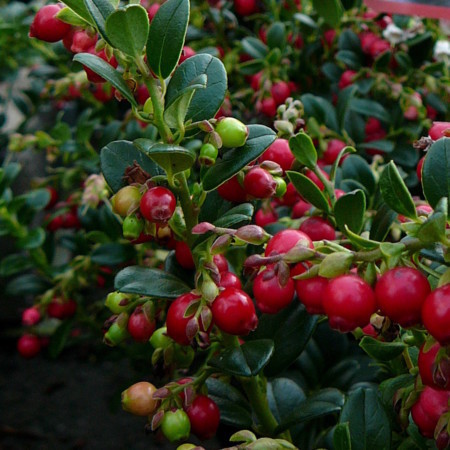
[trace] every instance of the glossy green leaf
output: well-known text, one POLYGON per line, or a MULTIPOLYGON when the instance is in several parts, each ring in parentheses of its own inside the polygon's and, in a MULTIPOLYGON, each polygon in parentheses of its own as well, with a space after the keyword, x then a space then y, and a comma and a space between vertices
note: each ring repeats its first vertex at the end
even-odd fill
POLYGON ((407 345, 402 342, 382 342, 369 336, 364 336, 359 344, 362 349, 371 357, 377 360, 382 361, 389 361, 393 359, 402 354, 403 350, 407 348, 407 345))
POLYGON ((360 144, 358 144, 358 148, 369 149, 375 149, 381 151, 385 153, 390 153, 394 151, 395 146, 394 142, 387 140, 374 140, 376 141, 371 141, 366 143, 360 144))
POLYGON ((345 422, 346 423, 341 423, 336 426, 333 433, 333 445, 335 450, 351 450, 351 438, 350 434, 349 423, 345 422))
POLYGON ((108 38, 105 25, 108 16, 114 12, 114 7, 110 0, 84 0, 84 3, 89 13, 96 25, 99 32, 104 39, 109 43, 111 43, 108 38))
POLYGON ((127 168, 132 167, 135 161, 145 171, 151 176, 159 175, 164 172, 155 163, 141 151, 131 142, 127 141, 115 141, 102 148, 100 156, 102 173, 111 189, 116 192, 122 187, 126 185, 123 177, 127 168))
POLYGON ((349 68, 355 70, 359 70, 361 66, 362 62, 362 60, 361 56, 353 51, 349 50, 341 50, 339 51, 338 51, 335 58, 343 63, 349 68))
POLYGON ((179 146, 170 144, 156 143, 156 144, 146 139, 138 139, 134 142, 140 149, 146 153, 149 157, 169 174, 175 174, 188 169, 194 164, 196 157, 195 151, 179 146))
POLYGON ((206 385, 208 389, 208 396, 219 405, 221 422, 226 425, 232 426, 238 428, 247 428, 251 427, 253 422, 251 414, 251 408, 247 401, 238 390, 229 384, 216 378, 210 377, 206 380, 206 385))
POLYGON ((15 278, 9 282, 4 290, 4 294, 8 296, 16 296, 33 295, 37 295, 43 292, 49 288, 49 284, 45 280, 38 276, 34 274, 26 274, 15 278))
POLYGON ((374 117, 384 122, 390 123, 391 118, 389 112, 379 103, 375 101, 367 99, 352 98, 350 102, 350 106, 351 110, 360 114, 364 116, 374 117))
POLYGON ((379 182, 381 193, 385 202, 396 212, 410 218, 416 218, 417 216, 415 205, 413 200, 395 164, 391 161, 384 169, 381 174, 379 182))
POLYGON ((33 264, 29 257, 23 254, 12 254, 3 258, 0 263, 0 277, 7 277, 15 274, 21 272, 23 273, 33 267, 33 264))
POLYGON ((137 107, 137 103, 127 84, 124 80, 121 73, 116 70, 109 64, 98 56, 88 53, 80 53, 75 55, 73 59, 88 67, 107 81, 109 81, 120 93, 123 97, 129 101, 132 105, 137 107))
POLYGON ((174 276, 164 271, 157 269, 153 269, 136 266, 130 266, 120 271, 115 278, 115 288, 121 292, 141 294, 153 297, 171 298, 175 298, 191 290, 186 284, 174 276))
POLYGON ((422 183, 424 195, 429 203, 433 208, 437 205, 440 199, 444 197, 450 198, 450 138, 444 137, 433 143, 429 149, 425 158, 422 170, 422 183))
POLYGON ((322 261, 319 266, 319 275, 326 278, 334 278, 341 275, 347 273, 350 268, 353 261, 353 253, 345 251, 340 252, 334 252, 327 255, 322 261))
POLYGON ((21 170, 21 165, 18 163, 9 163, 4 167, 0 168, 0 193, 2 193, 5 188, 10 186, 15 179, 16 179, 19 174, 21 170))
POLYGON ((93 25, 94 24, 91 16, 83 0, 64 0, 63 3, 65 4, 78 15, 83 19, 89 23, 93 25))
POLYGON ((340 0, 313 0, 313 6, 316 11, 322 17, 326 23, 332 27, 337 27, 340 23, 344 10, 340 0))
POLYGON ((287 378, 275 378, 267 384, 267 396, 270 409, 279 423, 289 419, 293 411, 297 410, 305 399, 305 395, 301 387, 291 379, 287 378))
POLYGON ((85 27, 90 25, 92 24, 81 17, 71 9, 67 7, 62 8, 59 12, 54 16, 63 22, 67 23, 73 26, 78 26, 85 27))
POLYGON ((219 109, 225 97, 227 86, 227 77, 225 69, 222 62, 218 59, 208 54, 198 54, 189 58, 177 67, 167 87, 167 92, 165 98, 166 104, 169 107, 182 95, 197 84, 204 85, 204 76, 206 76, 206 85, 204 89, 200 89, 197 87, 189 106, 185 119, 186 121, 191 120, 194 122, 212 119, 219 109))
POLYGON ((370 232, 370 238, 376 241, 384 241, 390 230, 391 226, 394 222, 398 215, 397 213, 390 208, 387 204, 383 202, 378 208, 375 216, 372 222, 370 232))
POLYGON ((209 360, 209 365, 227 374, 246 377, 255 376, 267 365, 274 351, 274 342, 269 339, 256 340, 248 341, 236 348, 226 349, 209 360))
POLYGON ((438 203, 434 211, 428 218, 420 227, 416 235, 422 242, 430 243, 437 242, 441 242, 445 241, 448 212, 448 199, 443 197, 438 203))
POLYGON ((299 194, 307 201, 319 209, 326 212, 330 212, 330 207, 328 202, 321 190, 317 186, 314 182, 304 175, 300 173, 291 171, 287 171, 288 178, 292 183, 299 194))
POLYGON ((277 314, 273 315, 261 315, 259 322, 258 327, 251 335, 251 339, 273 339, 275 346, 274 353, 269 363, 265 369, 265 373, 269 376, 273 376, 281 372, 285 369, 300 355, 310 338, 315 328, 317 321, 317 316, 309 315, 304 308, 299 302, 292 302, 289 306, 277 314))
POLYGON ((243 203, 232 208, 222 215, 216 220, 214 222, 215 227, 231 228, 235 228, 236 226, 240 226, 251 221, 253 216, 254 210, 254 206, 250 203, 243 203))
POLYGON ((255 59, 264 59, 267 55, 269 51, 268 47, 260 40, 254 37, 247 37, 241 40, 242 51, 246 53, 250 56, 255 59))
POLYGON ((183 48, 189 19, 189 0, 169 0, 161 5, 153 19, 150 28, 147 45, 147 62, 154 73, 161 78, 167 78, 172 72, 177 65, 183 48))
POLYGON ((304 106, 305 112, 306 117, 313 117, 320 123, 324 123, 328 127, 336 132, 340 132, 336 111, 333 105, 328 101, 321 97, 309 93, 301 95, 300 99, 304 106))
POLYGON ((345 233, 347 237, 352 243, 354 245, 357 247, 361 247, 367 249, 373 249, 378 247, 379 246, 379 242, 369 239, 352 232, 348 227, 345 227, 345 233))
POLYGON ((258 158, 276 138, 275 133, 268 127, 261 125, 248 125, 249 135, 244 146, 226 151, 222 159, 217 161, 205 174, 202 181, 204 190, 209 191, 213 190, 235 175, 248 164, 258 158))
POLYGON ((378 397, 377 391, 372 388, 358 388, 350 393, 342 410, 339 422, 344 423, 348 422, 350 430, 352 450, 389 450, 391 447, 391 430, 389 420, 382 404, 378 397))
POLYGON ((147 11, 140 5, 128 5, 126 8, 117 10, 108 16, 105 26, 108 38, 112 45, 124 53, 133 57, 139 57, 146 44, 149 31, 149 20, 147 11))
POLYGON ((345 225, 347 225, 349 229, 358 234, 362 229, 364 222, 364 217, 366 209, 366 198, 364 192, 360 189, 355 191, 351 192, 344 195, 337 200, 334 209, 335 219, 341 231, 345 233, 345 225))
POLYGON ((50 193, 48 189, 44 188, 39 188, 41 189, 36 189, 32 190, 21 196, 26 199, 26 205, 37 211, 44 209, 50 201, 50 193))
POLYGON ((16 244, 18 248, 23 249, 28 249, 28 250, 37 248, 42 246, 45 240, 46 235, 44 230, 41 228, 36 228, 29 230, 28 234, 24 237, 17 239, 16 244))
POLYGON ((317 163, 317 152, 313 143, 312 138, 302 131, 289 139, 289 146, 297 161, 304 165, 310 169, 313 169, 317 163))
POLYGON ((286 28, 284 23, 280 22, 273 22, 267 31, 267 44, 270 49, 276 48, 283 49, 286 44, 286 28))
POLYGON ((132 260, 135 255, 134 247, 128 244, 112 243, 107 243, 99 246, 92 252, 91 259, 94 263, 104 266, 112 266, 122 264, 132 260))

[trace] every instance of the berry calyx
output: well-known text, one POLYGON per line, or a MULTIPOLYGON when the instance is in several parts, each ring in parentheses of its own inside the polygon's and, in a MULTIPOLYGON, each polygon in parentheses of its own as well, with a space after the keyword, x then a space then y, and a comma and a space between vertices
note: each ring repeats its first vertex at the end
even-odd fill
POLYGON ((155 223, 164 224, 168 222, 174 213, 176 206, 176 199, 172 192, 167 188, 158 186, 150 189, 142 196, 140 203, 140 211, 144 218, 151 222, 155 223))

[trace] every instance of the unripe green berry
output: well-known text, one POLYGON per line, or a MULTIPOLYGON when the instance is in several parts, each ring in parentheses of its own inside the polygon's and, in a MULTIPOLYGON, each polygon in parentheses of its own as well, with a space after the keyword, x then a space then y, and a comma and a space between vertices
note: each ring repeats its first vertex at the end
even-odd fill
POLYGON ((158 405, 158 400, 153 398, 153 395, 157 388, 153 384, 146 382, 138 382, 131 386, 126 390, 122 392, 121 400, 122 404, 122 408, 126 411, 139 416, 147 416, 153 413, 156 409, 158 405))
POLYGON ((201 148, 200 151, 199 160, 200 164, 208 166, 214 164, 218 155, 218 149, 213 145, 209 143, 205 143, 201 148))
POLYGON ((218 121, 215 130, 219 135, 222 141, 223 146, 230 148, 236 147, 240 147, 244 145, 247 139, 248 135, 248 130, 247 126, 238 120, 230 117, 226 117, 218 121))
POLYGON ((125 340, 128 335, 127 329, 128 315, 127 313, 121 313, 117 318, 115 322, 113 323, 105 334, 103 339, 105 344, 109 346, 115 346, 119 344, 125 340))
POLYGON ((274 177, 276 184, 275 196, 278 197, 283 197, 287 190, 287 186, 285 180, 282 178, 278 177, 274 177))
POLYGON ((165 436, 170 442, 174 442, 180 440, 189 438, 191 425, 188 415, 183 410, 179 409, 175 411, 166 411, 163 418, 161 423, 161 427, 162 431, 165 436))
POLYGON ((123 227, 123 234, 124 238, 129 239, 137 239, 140 235, 144 228, 144 221, 139 219, 133 214, 128 216, 124 219, 122 227, 123 227))
POLYGON ((119 314, 127 310, 129 306, 130 302, 130 296, 126 294, 115 291, 117 292, 110 292, 107 297, 105 302, 105 306, 109 308, 113 314, 119 314))
POLYGON ((167 336, 167 329, 166 327, 162 327, 158 329, 157 329, 152 335, 149 342, 155 349, 160 348, 164 349, 168 347, 172 344, 172 340, 167 336))
POLYGON ((121 189, 111 198, 111 202, 113 210, 113 212, 123 217, 127 216, 131 213, 139 208, 141 198, 141 194, 139 188, 135 186, 126 186, 121 189))

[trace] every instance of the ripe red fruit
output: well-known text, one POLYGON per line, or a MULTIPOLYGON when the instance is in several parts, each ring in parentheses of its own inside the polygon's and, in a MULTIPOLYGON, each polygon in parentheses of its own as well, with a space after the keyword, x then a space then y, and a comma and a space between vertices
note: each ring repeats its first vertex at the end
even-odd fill
MULTIPOLYGON (((331 165, 334 163, 338 156, 340 152, 347 144, 344 142, 338 139, 332 139, 327 143, 327 148, 323 155, 323 158, 326 164, 331 165)), ((345 158, 341 158, 340 163, 341 164, 345 158)))
POLYGON ((65 213, 61 216, 62 222, 62 227, 68 229, 77 229, 81 228, 81 224, 78 218, 78 213, 71 210, 65 213))
POLYGON ((299 230, 308 235, 313 241, 326 240, 336 240, 336 233, 334 227, 326 220, 320 217, 314 216, 308 218, 300 225, 299 230))
POLYGON ((191 430, 199 439, 204 440, 212 438, 216 433, 220 420, 220 411, 216 403, 208 397, 204 395, 199 395, 193 400, 192 404, 185 410, 188 416, 191 424, 191 430))
POLYGON ((176 241, 175 248, 175 256, 177 261, 180 265, 182 267, 189 270, 195 268, 195 264, 193 258, 192 253, 189 247, 185 242, 181 241, 176 241))
POLYGON ((366 282, 356 275, 348 274, 339 276, 329 281, 323 295, 323 304, 325 312, 329 319, 329 324, 331 328, 336 329, 342 332, 349 332, 358 327, 364 327, 369 323, 371 315, 376 311, 376 301, 374 293, 371 287, 366 282))
POLYGON ((275 210, 268 210, 266 211, 261 208, 261 209, 257 210, 256 214, 255 215, 255 221, 256 225, 263 227, 272 223, 275 223, 278 219, 278 215, 275 210))
POLYGON ((263 114, 268 117, 271 118, 275 116, 277 112, 277 105, 275 101, 272 97, 262 99, 260 102, 257 103, 257 110, 258 110, 263 114))
POLYGON ((147 9, 147 11, 150 23, 152 21, 158 10, 161 5, 157 3, 153 3, 145 9, 147 9))
POLYGON ((244 182, 244 188, 248 195, 258 199, 269 198, 275 194, 277 184, 273 177, 270 173, 263 169, 259 167, 254 167, 245 175, 244 182))
POLYGON ((298 244, 306 247, 313 248, 313 244, 311 238, 304 233, 298 230, 291 229, 287 229, 279 232, 274 235, 269 241, 266 248, 265 252, 265 256, 270 256, 275 253, 278 254, 283 254, 287 252, 291 249, 298 244))
POLYGON ((221 273, 229 270, 228 262, 225 256, 221 254, 217 254, 213 256, 213 261, 217 268, 220 274, 221 273))
POLYGON ((389 50, 390 50, 391 47, 389 42, 385 40, 381 39, 377 39, 371 43, 369 50, 369 53, 374 59, 383 53, 389 50))
MULTIPOLYGON (((323 299, 325 289, 328 284, 328 279, 320 276, 316 276, 305 280, 295 280, 295 289, 299 300, 305 307, 308 313, 313 314, 324 314, 323 299)), ((291 270, 291 276, 299 275, 305 272, 307 268, 303 263, 299 263, 291 270)))
MULTIPOLYGON (((325 187, 324 186, 324 185, 317 175, 311 170, 307 170, 305 173, 306 177, 307 177, 316 184, 316 185, 319 189, 323 191, 325 187)), ((329 175, 324 171, 321 169, 319 169, 323 175, 327 180, 329 179, 329 175)))
POLYGON ((102 103, 105 103, 109 101, 113 98, 114 94, 114 88, 108 83, 96 83, 91 90, 92 93, 95 98, 102 103))
POLYGON ((51 209, 57 202, 59 197, 58 193, 55 188, 51 186, 47 186, 46 188, 50 195, 50 198, 48 203, 45 208, 47 210, 51 209))
POLYGON ((41 315, 37 307, 30 307, 26 309, 25 309, 22 314, 22 324, 25 326, 32 326, 38 323, 41 319, 41 315))
POLYGON ((448 411, 448 402, 450 398, 450 391, 439 391, 427 386, 423 389, 418 400, 411 409, 411 414, 414 421, 418 427, 422 435, 429 438, 433 438, 435 428, 441 415, 448 411))
POLYGON ((195 55, 197 53, 192 48, 188 46, 184 46, 182 52, 180 56, 179 63, 180 64, 186 60, 187 59, 195 55))
POLYGON ((224 271, 220 273, 220 279, 218 285, 218 287, 223 288, 233 287, 234 288, 239 289, 243 288, 240 280, 238 276, 231 272, 225 271, 224 271))
POLYGON ((280 165, 283 171, 289 170, 295 158, 290 149, 288 140, 279 138, 275 140, 267 149, 260 158, 260 162, 265 161, 272 161, 280 165))
POLYGON ((156 328, 156 323, 154 319, 149 319, 149 317, 145 314, 144 309, 139 305, 133 312, 130 316, 128 321, 127 328, 129 333, 133 339, 137 342, 141 342, 143 343, 148 341, 152 335, 156 328))
POLYGON ((422 180, 422 168, 425 160, 425 156, 423 156, 418 162, 416 169, 416 173, 419 181, 420 183, 422 180))
MULTIPOLYGON (((114 68, 117 68, 118 63, 115 57, 113 56, 109 60, 106 54, 104 49, 96 53, 95 47, 91 47, 87 52, 97 56, 102 59, 109 64, 114 68)), ((93 83, 104 83, 106 80, 92 70, 86 66, 83 66, 87 76, 88 80, 93 83)))
POLYGON ((384 273, 377 282, 375 289, 375 293, 378 305, 382 314, 387 316, 394 322, 399 324, 404 327, 408 327, 420 323, 422 306, 431 289, 427 278, 420 272, 416 269, 407 267, 397 267, 384 273))
POLYGON ((450 390, 450 358, 446 355, 442 357, 437 364, 436 357, 442 347, 436 342, 426 353, 424 350, 425 345, 424 343, 420 349, 418 359, 418 366, 421 379, 423 384, 438 390, 450 390))
POLYGON ((256 13, 258 10, 257 0, 234 0, 234 8, 237 13, 238 14, 242 16, 247 16, 256 13))
POLYGON ((274 83, 271 88, 271 94, 274 100, 277 105, 283 104, 287 98, 291 95, 291 91, 289 86, 287 82, 282 81, 281 81, 274 83))
POLYGON ((434 140, 437 140, 445 136, 444 132, 447 130, 450 130, 450 122, 434 122, 432 126, 429 131, 429 137, 434 140))
POLYGON ((342 73, 342 74, 338 83, 338 86, 340 90, 342 90, 347 87, 353 84, 353 80, 357 72, 353 70, 347 70, 342 73))
POLYGON ((47 228, 50 232, 54 232, 63 227, 63 217, 64 216, 60 215, 55 217, 47 224, 47 228))
POLYGON ((288 183, 285 195, 281 199, 280 203, 287 206, 293 206, 301 198, 299 194, 292 183, 288 183))
POLYGON ((158 186, 150 189, 142 196, 140 203, 140 211, 144 218, 151 222, 163 224, 167 223, 174 213, 176 206, 176 199, 172 192, 167 188, 158 186))
POLYGON ((246 335, 257 327, 258 321, 254 305, 250 297, 242 290, 234 288, 227 288, 217 296, 213 303, 211 308, 214 322, 220 330, 233 335, 246 335))
POLYGON ((366 54, 370 54, 370 49, 372 45, 375 41, 379 39, 378 35, 374 33, 369 31, 370 32, 366 32, 360 33, 359 37, 361 45, 362 51, 366 54))
POLYGON ((72 38, 70 47, 70 51, 74 53, 81 53, 86 52, 97 44, 98 36, 95 34, 90 34, 84 30, 77 30, 72 34, 72 38))
POLYGON ((190 293, 186 293, 174 300, 171 304, 167 312, 166 324, 167 330, 167 335, 181 345, 190 345, 190 340, 186 333, 186 328, 190 320, 194 317, 194 313, 186 317, 185 318, 185 313, 188 307, 194 302, 199 300, 200 296, 190 293))
POLYGON ((228 201, 233 202, 240 203, 245 202, 247 198, 247 194, 245 189, 240 184, 237 176, 234 176, 218 187, 217 191, 222 198, 228 201))
POLYGON ((253 288, 253 292, 257 307, 258 307, 261 312, 269 314, 275 314, 290 304, 294 296, 295 290, 295 284, 291 277, 283 287, 280 283, 279 280, 272 267, 268 267, 257 275, 254 281, 253 288))
POLYGON ((422 308, 422 321, 428 331, 441 345, 445 346, 450 344, 450 284, 446 284, 436 289, 427 296, 422 308))
POLYGON ((292 218, 300 218, 302 217, 311 209, 312 205, 304 200, 300 199, 299 201, 294 204, 292 211, 292 218))
POLYGON ((29 334, 25 334, 18 339, 17 345, 17 349, 20 355, 25 358, 31 358, 37 355, 41 350, 41 343, 39 337, 34 335, 29 334))
POLYGON ((47 313, 49 317, 61 319, 62 320, 71 317, 75 314, 77 307, 77 303, 72 299, 66 300, 55 296, 47 306, 47 313))
POLYGON ((71 29, 71 25, 63 22, 55 17, 57 13, 62 9, 62 5, 56 4, 50 4, 42 7, 36 14, 30 27, 29 37, 30 36, 46 42, 56 42, 61 40, 71 29))

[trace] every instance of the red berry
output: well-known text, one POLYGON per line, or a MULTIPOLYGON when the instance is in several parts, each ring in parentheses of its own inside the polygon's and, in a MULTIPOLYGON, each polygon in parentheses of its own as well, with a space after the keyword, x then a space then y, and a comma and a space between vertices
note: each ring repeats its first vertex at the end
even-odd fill
POLYGON ((77 303, 71 299, 65 300, 61 298, 55 297, 50 302, 47 307, 47 313, 49 317, 61 319, 65 319, 71 317, 75 314, 77 307, 77 303))
POLYGON ((270 173, 263 169, 259 167, 254 167, 247 173, 244 179, 244 188, 247 194, 255 198, 263 199, 264 198, 269 198, 275 194, 277 184, 273 177, 270 173))
POLYGON ((48 203, 45 208, 47 210, 51 209, 57 202, 59 197, 58 194, 58 193, 55 188, 51 186, 47 186, 46 188, 50 195, 50 198, 48 203))
POLYGON ((193 400, 192 404, 185 410, 188 416, 191 424, 191 430, 199 439, 204 440, 212 438, 216 433, 220 420, 220 412, 216 403, 208 397, 204 395, 199 395, 193 400))
POLYGON ((99 102, 104 103, 105 103, 111 100, 114 96, 114 88, 108 83, 96 83, 91 90, 91 91, 93 95, 99 102))
POLYGON ((221 254, 217 254, 213 256, 213 261, 216 266, 220 274, 221 273, 229 270, 228 262, 225 256, 221 254))
POLYGON ((378 35, 374 33, 369 31, 370 32, 364 32, 359 35, 361 46, 362 49, 365 54, 370 54, 370 49, 372 45, 375 41, 379 39, 378 35))
POLYGON ((387 316, 394 322, 399 324, 404 327, 408 327, 420 323, 422 306, 431 289, 427 278, 420 272, 414 268, 404 267, 399 267, 386 271, 376 283, 375 291, 377 302, 382 314, 387 316))
POLYGON ((133 339, 137 342, 147 342, 150 338, 155 330, 156 326, 155 320, 148 317, 141 306, 138 306, 133 312, 130 316, 128 321, 127 328, 129 333, 133 339))
MULTIPOLYGON (((327 148, 323 155, 323 158, 326 164, 331 165, 334 163, 342 149, 348 145, 344 142, 338 139, 333 139, 328 142, 327 148)), ((341 158, 340 163, 341 164, 345 158, 341 158)))
POLYGON ((18 339, 17 345, 17 349, 20 355, 25 358, 31 358, 35 356, 40 352, 41 348, 41 343, 39 337, 29 334, 25 334, 18 339))
POLYGON ((428 331, 441 345, 445 346, 450 344, 450 284, 446 284, 436 289, 427 296, 422 308, 422 321, 428 331))
MULTIPOLYGON (((305 173, 306 177, 307 177, 316 184, 316 185, 319 189, 323 191, 324 189, 324 185, 317 175, 311 170, 307 170, 305 173)), ((319 169, 324 177, 328 180, 329 179, 329 175, 324 171, 321 169, 319 169)))
POLYGON ((72 38, 71 46, 70 47, 70 51, 74 53, 81 53, 86 52, 90 49, 96 45, 98 38, 96 34, 90 34, 84 30, 78 30, 73 33, 72 38))
POLYGON ((32 326, 37 324, 41 319, 41 315, 37 307, 32 307, 25 309, 22 314, 22 324, 25 326, 32 326))
POLYGON ((263 227, 272 223, 275 223, 278 219, 278 214, 273 210, 268 210, 266 211, 261 208, 261 209, 257 210, 257 211, 255 215, 255 221, 256 225, 263 227))
MULTIPOLYGON (((114 68, 117 68, 118 63, 115 57, 113 56, 109 60, 106 54, 104 49, 96 53, 95 47, 93 47, 86 52, 90 53, 102 59, 109 64, 114 68)), ((83 66, 87 76, 88 80, 93 83, 104 83, 106 80, 92 70, 86 66, 83 66)))
POLYGON ((420 183, 422 180, 422 168, 425 160, 425 156, 423 156, 418 162, 416 169, 416 173, 419 181, 420 183))
POLYGON ((150 96, 148 89, 145 85, 146 84, 141 84, 137 89, 135 93, 135 96, 137 100, 140 105, 144 105, 150 96))
POLYGON ((161 5, 157 3, 152 3, 147 9, 146 7, 150 23, 152 21, 158 10, 161 5))
POLYGON ((275 101, 272 97, 268 97, 270 98, 265 98, 260 101, 257 105, 257 110, 258 110, 267 117, 272 118, 276 115, 277 111, 277 105, 275 101))
POLYGON ((54 232, 63 227, 63 215, 60 215, 55 217, 47 224, 47 228, 50 232, 54 232))
POLYGON ((427 386, 423 389, 418 400, 411 409, 411 414, 414 421, 418 427, 422 435, 429 438, 433 438, 435 428, 441 415, 448 411, 448 402, 450 398, 450 391, 439 391, 427 386))
POLYGON ((435 141, 445 136, 445 132, 446 130, 450 130, 450 122, 434 122, 432 126, 429 131, 429 135, 431 139, 435 140, 435 141))
POLYGON ((243 16, 247 16, 256 13, 258 10, 257 0, 234 0, 234 6, 235 10, 239 15, 243 16))
POLYGON ((363 280, 356 275, 348 274, 339 276, 330 281, 324 291, 323 298, 323 304, 325 312, 329 319, 329 324, 331 328, 336 329, 342 332, 348 332, 353 330, 358 327, 364 327, 369 323, 371 315, 376 311, 376 301, 374 293, 371 287, 363 280))
POLYGON ((341 197, 346 194, 346 192, 340 189, 335 189, 335 192, 336 200, 340 198, 341 197))
POLYGON ((227 288, 217 296, 212 305, 212 310, 214 322, 220 330, 233 335, 246 335, 257 327, 258 321, 254 305, 250 297, 242 290, 234 288, 227 288))
POLYGON ((383 53, 389 50, 390 50, 391 47, 389 42, 382 39, 378 39, 371 43, 369 50, 369 53, 374 59, 383 53))
POLYGON ((242 285, 240 280, 238 276, 231 272, 225 271, 224 271, 220 273, 220 279, 218 285, 221 288, 225 288, 232 287, 238 289, 242 289, 242 285))
POLYGON ((369 117, 369 118, 365 126, 365 134, 367 135, 371 135, 383 130, 384 131, 380 121, 377 119, 373 117, 369 117))
MULTIPOLYGON (((313 277, 303 280, 295 280, 295 287, 297 296, 306 309, 309 314, 324 314, 323 299, 325 289, 328 284, 328 279, 320 276, 313 277)), ((305 272, 308 268, 302 263, 298 263, 291 272, 291 276, 299 275, 305 272)))
POLYGON ((192 48, 188 46, 184 46, 182 52, 180 56, 179 63, 180 64, 183 62, 187 59, 195 55, 196 53, 192 48))
POLYGON ((420 349, 418 359, 418 366, 421 379, 423 384, 438 390, 450 390, 450 359, 448 355, 443 355, 437 363, 436 356, 442 347, 436 342, 427 352, 424 351, 425 343, 420 349))
POLYGON ((200 299, 200 296, 190 293, 186 293, 174 300, 171 304, 167 312, 166 324, 167 330, 167 335, 181 345, 189 345, 191 342, 186 333, 186 328, 190 320, 194 317, 194 313, 186 317, 184 316, 187 309, 191 304, 200 299))
POLYGON ((298 230, 291 229, 287 229, 279 232, 274 235, 269 241, 266 248, 265 252, 265 256, 270 256, 275 253, 276 254, 284 254, 290 250, 298 244, 306 247, 313 248, 313 244, 311 238, 304 233, 298 230))
POLYGON ((170 190, 164 187, 155 187, 148 190, 142 197, 140 203, 140 210, 144 218, 151 222, 163 224, 167 223, 174 213, 176 206, 176 198, 170 190))
POLYGON ((251 76, 251 79, 250 84, 252 89, 256 92, 258 92, 261 86, 261 80, 263 73, 262 71, 251 76))
POLYGON ((63 22, 55 17, 62 7, 62 5, 56 4, 50 4, 42 7, 36 14, 30 27, 30 31, 29 36, 47 42, 56 42, 61 40, 71 29, 71 25, 63 22))
POLYGON ((192 253, 189 247, 185 242, 181 241, 176 241, 175 248, 175 256, 177 261, 182 268, 190 270, 195 268, 195 263, 193 259, 192 253))
POLYGON ((81 226, 77 213, 72 211, 68 211, 61 216, 62 220, 62 227, 68 229, 79 229, 81 226))
POLYGON ((295 158, 290 149, 288 140, 279 138, 275 140, 267 149, 260 158, 260 161, 272 161, 280 165, 284 172, 285 171, 290 169, 293 162, 294 162, 295 158))
POLYGON ((253 292, 257 307, 258 307, 261 312, 269 314, 275 314, 290 304, 294 296, 295 290, 295 285, 293 279, 289 278, 284 286, 281 285, 277 276, 272 267, 268 267, 257 275, 254 281, 253 288, 253 292))
POLYGON ((299 194, 292 183, 288 183, 285 195, 282 198, 280 203, 287 206, 292 206, 301 198, 299 194))
POLYGON ((312 205, 304 200, 300 199, 301 200, 297 201, 293 207, 292 212, 292 218, 300 218, 302 217, 311 209, 312 205))
POLYGON ((326 220, 320 217, 314 216, 308 218, 300 225, 299 230, 308 235, 313 241, 328 240, 336 240, 336 233, 334 227, 326 220))
POLYGON ((240 203, 245 202, 247 198, 247 194, 244 188, 240 184, 237 176, 234 176, 218 187, 217 191, 222 198, 228 201, 233 202, 240 203))
POLYGON ((338 86, 340 90, 342 90, 347 87, 353 84, 353 80, 357 72, 352 70, 347 70, 342 73, 342 74, 339 81, 338 86))
POLYGON ((336 36, 336 30, 334 29, 329 29, 324 32, 324 37, 326 44, 327 42, 328 47, 331 47, 333 43, 336 36))
POLYGON ((271 88, 271 94, 274 100, 277 105, 283 104, 287 98, 291 95, 290 87, 289 87, 288 83, 287 83, 283 81, 279 81, 279 82, 273 84, 271 88))

